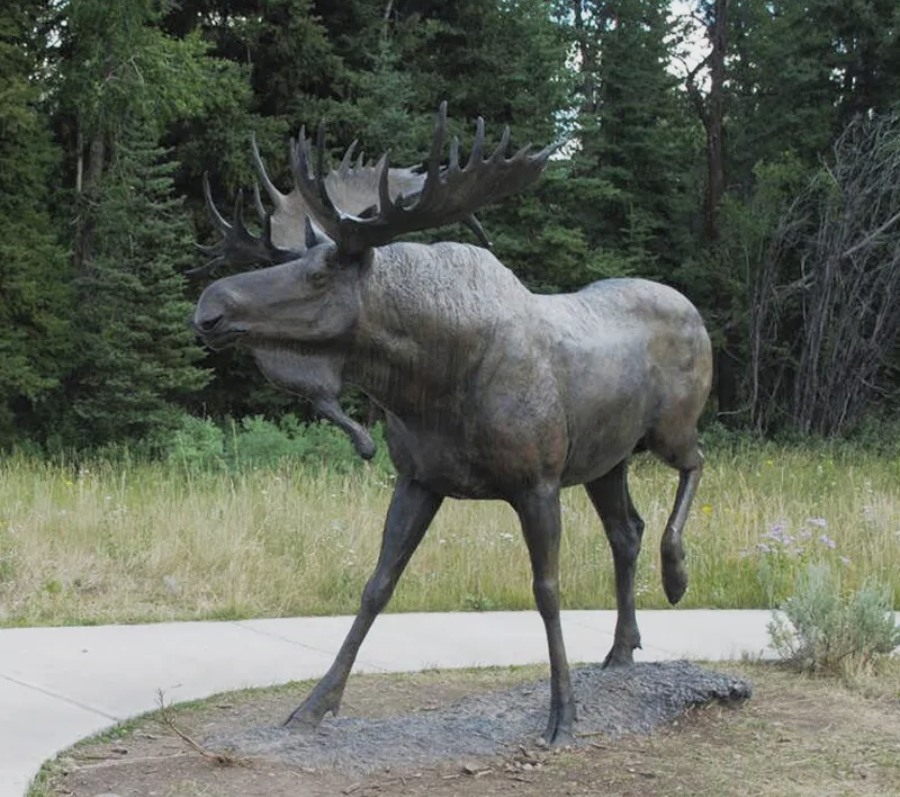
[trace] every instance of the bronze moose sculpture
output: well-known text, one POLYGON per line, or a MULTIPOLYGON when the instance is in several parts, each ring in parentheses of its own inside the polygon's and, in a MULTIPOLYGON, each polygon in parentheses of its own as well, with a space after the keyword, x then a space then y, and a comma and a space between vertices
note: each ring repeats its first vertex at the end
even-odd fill
POLYGON ((629 665, 640 642, 634 607, 634 574, 644 526, 630 498, 626 464, 635 450, 649 449, 679 472, 678 492, 661 540, 662 583, 669 602, 678 603, 686 588, 682 531, 702 472, 696 425, 711 387, 711 345, 700 315, 688 300, 670 287, 640 279, 605 279, 568 295, 534 295, 485 248, 457 243, 391 243, 402 234, 464 221, 482 235, 472 215, 476 209, 526 187, 538 178, 555 147, 532 153, 528 146, 507 158, 508 129, 494 152, 484 157, 482 119, 468 160, 460 165, 458 141, 450 143, 448 165, 442 165, 446 126, 446 104, 440 108, 431 151, 422 171, 390 169, 385 155, 375 167, 350 163, 350 151, 338 170, 325 174, 322 131, 315 149, 303 133, 292 146, 293 191, 283 196, 270 183, 254 146, 257 170, 275 206, 259 236, 249 234, 238 208, 231 226, 211 207, 224 238, 212 250, 219 262, 267 262, 270 266, 218 279, 202 292, 192 323, 203 340, 215 350, 238 342, 249 349, 269 380, 308 399, 349 433, 361 455, 370 457, 374 449, 367 432, 343 413, 337 401, 342 384, 358 385, 385 413, 388 450, 398 472, 376 567, 363 592, 360 609, 331 668, 285 724, 315 727, 328 712, 336 713, 358 650, 445 497, 506 500, 518 514, 533 569, 533 595, 546 629, 551 670, 551 707, 544 739, 549 745, 571 739, 576 710, 560 622, 558 574, 561 487, 583 484, 602 521, 613 553, 618 614, 613 643, 604 664, 629 665), (286 246, 285 219, 293 219, 293 239, 286 246))

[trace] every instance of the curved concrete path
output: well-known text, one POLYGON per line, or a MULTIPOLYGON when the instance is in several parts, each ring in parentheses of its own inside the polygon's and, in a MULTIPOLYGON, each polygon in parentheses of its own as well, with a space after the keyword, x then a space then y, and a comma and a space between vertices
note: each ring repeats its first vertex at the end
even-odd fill
MULTIPOLYGON (((0 797, 22 797, 41 763, 73 743, 120 721, 155 708, 159 689, 171 703, 200 698, 219 692, 317 677, 326 672, 353 618, 336 617, 114 626, 0 629, 0 797)), ((547 654, 543 625, 536 611, 456 614, 385 614, 379 618, 362 648, 354 672, 413 671, 424 669, 545 663, 547 654)), ((639 611, 638 617, 645 647, 635 657, 644 661, 675 659, 727 660, 767 654, 769 611, 683 610, 639 611)), ((567 650, 571 662, 598 661, 611 645, 615 619, 614 611, 569 611, 562 613, 567 650)))

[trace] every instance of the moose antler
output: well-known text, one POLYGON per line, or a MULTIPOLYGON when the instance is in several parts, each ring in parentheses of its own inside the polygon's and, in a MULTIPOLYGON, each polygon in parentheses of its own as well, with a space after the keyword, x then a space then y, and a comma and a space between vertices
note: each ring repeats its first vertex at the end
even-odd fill
MULTIPOLYGON (((304 194, 296 183, 288 194, 282 193, 268 175, 254 136, 251 136, 251 155, 258 182, 254 187, 254 204, 264 232, 257 237, 247 227, 243 217, 243 194, 239 192, 235 203, 233 224, 227 221, 213 202, 207 175, 203 179, 204 194, 209 215, 222 237, 214 245, 198 247, 212 259, 205 265, 187 272, 193 276, 207 274, 222 266, 272 265, 301 257, 307 248, 307 224, 315 215, 311 212, 304 194), (259 190, 261 184, 273 208, 270 213, 264 209, 259 190)), ((348 213, 359 214, 377 205, 380 173, 375 164, 366 164, 362 153, 355 166, 350 163, 357 143, 355 140, 348 149, 339 168, 324 178, 328 191, 348 213)), ((420 193, 427 176, 413 168, 391 168, 388 175, 390 189, 394 194, 411 195, 420 193)), ((473 217, 469 222, 473 229, 479 230, 480 226, 473 217)), ((482 231, 481 238, 487 243, 482 231)))
POLYGON ((314 220, 337 245, 341 251, 352 254, 385 244, 406 233, 464 222, 487 244, 483 231, 472 215, 477 208, 523 189, 539 176, 550 156, 561 144, 553 144, 532 155, 530 144, 506 158, 510 129, 505 128, 499 145, 489 157, 483 159, 484 139, 484 120, 478 117, 475 142, 466 165, 461 167, 459 161, 459 141, 455 136, 450 146, 449 163, 444 169, 440 163, 446 137, 447 105, 446 100, 440 104, 430 155, 425 163, 424 184, 416 193, 393 192, 387 153, 383 155, 374 168, 377 178, 377 204, 355 213, 340 204, 330 189, 324 170, 324 129, 320 124, 316 146, 316 167, 312 168, 313 148, 303 131, 292 149, 292 165, 296 187, 302 195, 314 220))
POLYGON ((207 274, 224 265, 247 266, 261 263, 276 264, 294 259, 301 255, 303 250, 283 248, 274 244, 272 238, 273 215, 264 212, 257 187, 254 191, 255 203, 263 228, 261 236, 254 236, 247 227, 243 215, 243 192, 239 191, 236 198, 233 214, 234 224, 229 223, 221 214, 212 199, 208 177, 205 173, 203 179, 203 189, 208 211, 215 227, 222 235, 221 239, 210 246, 198 245, 198 249, 211 258, 207 264, 187 272, 191 276, 207 274))

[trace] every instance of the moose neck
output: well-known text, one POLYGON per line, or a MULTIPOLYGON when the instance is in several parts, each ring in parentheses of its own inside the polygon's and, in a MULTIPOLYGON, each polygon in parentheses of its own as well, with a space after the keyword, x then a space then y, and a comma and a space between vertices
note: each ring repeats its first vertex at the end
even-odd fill
POLYGON ((456 244, 417 244, 401 243, 377 249, 363 275, 359 320, 343 373, 345 382, 356 385, 385 410, 404 418, 460 412, 465 398, 459 389, 484 357, 506 319, 526 305, 529 294, 513 274, 484 249, 456 244))

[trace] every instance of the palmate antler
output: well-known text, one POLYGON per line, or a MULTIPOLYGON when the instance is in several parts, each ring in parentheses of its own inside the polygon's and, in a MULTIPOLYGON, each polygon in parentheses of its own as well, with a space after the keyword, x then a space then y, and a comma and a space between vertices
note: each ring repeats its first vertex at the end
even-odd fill
POLYGON ((296 185, 317 225, 347 254, 356 254, 387 243, 406 233, 444 226, 459 222, 467 223, 487 245, 484 233, 473 214, 477 208, 519 191, 537 179, 550 156, 560 145, 553 144, 531 155, 531 145, 526 145, 508 159, 509 127, 505 128, 500 143, 488 158, 483 158, 484 138, 484 120, 478 117, 475 142, 466 165, 461 167, 459 161, 459 142, 456 137, 451 141, 448 166, 441 166, 447 123, 447 105, 445 100, 439 108, 430 155, 425 163, 424 184, 416 193, 393 192, 386 152, 374 167, 378 202, 362 212, 351 212, 336 202, 324 170, 324 128, 320 126, 316 148, 316 167, 312 167, 313 149, 310 141, 302 133, 292 150, 292 165, 296 185))
MULTIPOLYGON (((251 142, 252 161, 259 181, 254 187, 254 204, 263 232, 257 236, 247 228, 243 214, 243 194, 239 191, 233 213, 233 222, 229 223, 219 211, 212 199, 207 176, 203 180, 204 192, 208 213, 221 237, 215 244, 198 248, 212 259, 206 264, 187 273, 194 275, 207 274, 223 266, 244 267, 258 265, 271 265, 299 258, 312 243, 308 230, 309 221, 314 217, 297 184, 286 194, 281 192, 268 175, 256 142, 253 136, 251 142), (265 211, 259 190, 261 184, 273 208, 271 212, 265 211)), ((374 164, 366 164, 362 153, 354 166, 351 161, 357 143, 355 140, 348 149, 339 168, 330 172, 324 179, 329 193, 345 212, 353 214, 361 213, 377 204, 379 172, 374 164)), ((420 193, 427 177, 415 168, 391 168, 387 174, 391 193, 404 195, 420 193)), ((481 228, 473 218, 468 224, 476 230, 481 228)), ((291 152, 297 147, 296 143, 291 141, 291 152)))
POLYGON ((273 265, 299 258, 316 239, 310 229, 310 221, 336 243, 342 252, 352 254, 387 243, 406 233, 460 222, 466 225, 486 248, 492 245, 474 214, 475 209, 519 190, 535 180, 558 145, 552 145, 533 155, 527 145, 510 158, 505 157, 510 132, 506 127, 499 145, 491 156, 483 160, 484 121, 478 118, 476 138, 467 164, 460 168, 458 138, 451 143, 449 164, 444 168, 440 162, 446 136, 446 101, 440 107, 431 152, 423 170, 415 168, 389 168, 387 153, 375 164, 366 164, 361 154, 355 165, 351 162, 357 144, 355 140, 347 150, 338 169, 324 173, 324 128, 320 126, 316 148, 316 171, 311 171, 312 147, 303 130, 297 140, 291 142, 291 162, 295 185, 284 195, 269 178, 254 138, 250 141, 255 172, 274 210, 267 212, 263 206, 258 185, 254 187, 254 204, 263 230, 259 236, 251 232, 244 221, 242 192, 238 194, 231 224, 222 216, 211 198, 208 180, 204 175, 204 193, 209 215, 222 238, 212 245, 199 248, 212 259, 204 266, 190 271, 192 275, 208 273, 221 266, 273 265))

